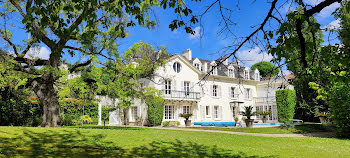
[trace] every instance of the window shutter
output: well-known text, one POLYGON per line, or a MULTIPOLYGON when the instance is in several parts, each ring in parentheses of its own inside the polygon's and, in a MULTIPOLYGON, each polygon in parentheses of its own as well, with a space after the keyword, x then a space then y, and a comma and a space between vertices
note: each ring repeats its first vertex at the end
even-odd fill
POLYGON ((215 117, 215 115, 214 106, 211 106, 212 116, 213 120, 215 117))
POLYGON ((222 110, 222 106, 219 106, 219 118, 222 119, 223 119, 222 110))
POLYGON ((181 120, 181 117, 179 116, 182 112, 183 114, 183 106, 182 105, 178 105, 177 108, 177 115, 176 113, 177 117, 174 118, 180 118, 181 120))
POLYGON ((181 81, 181 90, 179 91, 185 91, 184 86, 185 82, 184 84, 184 81, 181 81))
POLYGON ((205 120, 205 115, 206 115, 205 111, 206 109, 205 105, 203 105, 201 106, 202 114, 202 120, 205 120))
POLYGON ((193 118, 193 122, 197 120, 197 116, 198 106, 191 106, 191 111, 192 109, 191 113, 193 114, 192 120, 193 118))
POLYGON ((172 85, 171 90, 176 90, 176 80, 172 80, 172 85))
POLYGON ((218 86, 218 95, 220 98, 222 94, 221 91, 221 86, 218 86))
POLYGON ((210 92, 210 96, 213 96, 213 85, 211 85, 210 87, 210 91, 209 94, 210 92))
POLYGON ((250 98, 249 99, 253 98, 252 93, 253 89, 250 89, 249 93, 251 94, 249 94, 250 98))
POLYGON ((245 87, 244 92, 245 97, 247 100, 247 89, 245 87))
POLYGON ((231 87, 228 87, 228 94, 229 98, 233 98, 232 97, 231 93, 232 91, 231 87))

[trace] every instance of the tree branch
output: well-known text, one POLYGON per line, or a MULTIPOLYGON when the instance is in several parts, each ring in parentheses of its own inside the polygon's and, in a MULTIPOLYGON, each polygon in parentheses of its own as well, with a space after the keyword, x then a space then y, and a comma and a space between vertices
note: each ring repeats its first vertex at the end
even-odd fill
POLYGON ((69 69, 70 73, 74 72, 75 70, 76 69, 80 67, 89 65, 92 61, 92 59, 91 59, 87 61, 86 62, 77 64, 73 66, 73 67, 69 69))
POLYGON ((10 39, 6 36, 4 32, 0 30, 1 36, 5 41, 7 41, 8 44, 11 45, 14 51, 14 52, 16 55, 17 57, 19 55, 16 47, 14 43, 12 43, 10 39))

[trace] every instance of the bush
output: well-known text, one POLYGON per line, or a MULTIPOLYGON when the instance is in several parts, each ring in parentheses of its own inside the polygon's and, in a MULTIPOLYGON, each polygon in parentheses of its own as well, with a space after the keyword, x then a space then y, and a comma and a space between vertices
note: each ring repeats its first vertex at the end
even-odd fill
POLYGON ((296 102, 296 94, 294 90, 286 89, 282 90, 276 91, 276 101, 278 113, 278 121, 281 122, 285 123, 290 122, 290 119, 293 119, 294 115, 295 108, 296 102))
POLYGON ((178 121, 164 121, 163 124, 164 127, 169 127, 169 126, 173 127, 181 125, 180 124, 180 122, 178 121))
POLYGON ((148 120, 150 126, 154 126, 161 125, 163 119, 164 107, 164 99, 160 97, 153 97, 152 99, 148 99, 146 102, 147 106, 148 106, 147 110, 148 120))
POLYGON ((337 84, 331 89, 329 100, 329 104, 331 108, 331 119, 335 126, 337 131, 337 135, 341 137, 350 138, 350 95, 349 86, 348 86, 344 84, 337 84))
POLYGON ((61 125, 64 126, 71 126, 75 125, 74 118, 74 116, 72 115, 64 115, 63 113, 62 117, 62 121, 61 125))

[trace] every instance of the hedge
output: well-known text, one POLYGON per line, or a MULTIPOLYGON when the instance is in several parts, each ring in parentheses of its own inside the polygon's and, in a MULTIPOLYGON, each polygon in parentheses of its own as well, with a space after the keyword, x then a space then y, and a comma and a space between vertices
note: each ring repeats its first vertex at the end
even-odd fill
POLYGON ((282 90, 276 91, 276 101, 278 113, 278 121, 286 123, 286 122, 290 122, 290 119, 293 119, 294 115, 295 108, 296 102, 296 94, 294 90, 286 89, 282 90))
POLYGON ((148 120, 150 126, 154 126, 161 125, 163 119, 164 107, 164 99, 160 97, 153 97, 152 99, 148 99, 146 102, 147 106, 148 106, 147 110, 148 120))

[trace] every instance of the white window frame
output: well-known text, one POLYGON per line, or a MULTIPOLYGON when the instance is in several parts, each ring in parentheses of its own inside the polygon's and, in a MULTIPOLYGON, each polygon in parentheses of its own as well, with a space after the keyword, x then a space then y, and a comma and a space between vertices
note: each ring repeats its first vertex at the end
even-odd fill
POLYGON ((245 91, 245 99, 250 99, 248 100, 252 99, 252 97, 250 93, 252 89, 250 88, 246 88, 245 91))
POLYGON ((183 82, 184 86, 183 84, 184 88, 184 91, 186 96, 188 96, 190 91, 190 82, 186 81, 183 82))
POLYGON ((164 83, 165 87, 165 90, 164 88, 165 92, 163 92, 167 95, 170 95, 171 93, 171 88, 172 84, 171 86, 172 82, 171 80, 165 80, 165 85, 164 83))
POLYGON ((218 85, 212 85, 212 96, 214 97, 218 97, 218 85))
POLYGON ((249 70, 244 70, 244 79, 249 79, 249 70))
POLYGON ((195 63, 194 66, 200 71, 202 71, 201 66, 201 64, 197 63, 195 63))
POLYGON ((235 91, 236 87, 230 87, 230 94, 231 98, 236 98, 235 95, 235 91))
POLYGON ((212 71, 211 72, 212 75, 217 75, 217 66, 211 66, 212 71))
POLYGON ((131 121, 137 122, 135 121, 137 121, 138 113, 138 107, 136 106, 132 106, 131 109, 131 121))
POLYGON ((219 119, 219 112, 220 108, 219 110, 220 107, 218 106, 214 106, 213 111, 214 109, 214 117, 213 115, 214 119, 219 119))
POLYGON ((186 105, 184 106, 183 107, 183 114, 192 114, 191 107, 191 106, 186 105))
POLYGON ((206 114, 205 112, 206 116, 206 117, 210 117, 210 106, 208 105, 205 106, 205 110, 206 114))
POLYGON ((181 64, 180 63, 176 61, 177 62, 174 62, 173 66, 173 70, 177 73, 179 73, 181 70, 181 64))
POLYGON ((228 69, 228 76, 232 78, 234 78, 234 70, 232 69, 228 69))
POLYGON ((174 114, 175 113, 174 109, 174 105, 165 105, 164 108, 164 120, 173 120, 175 119, 174 114))

